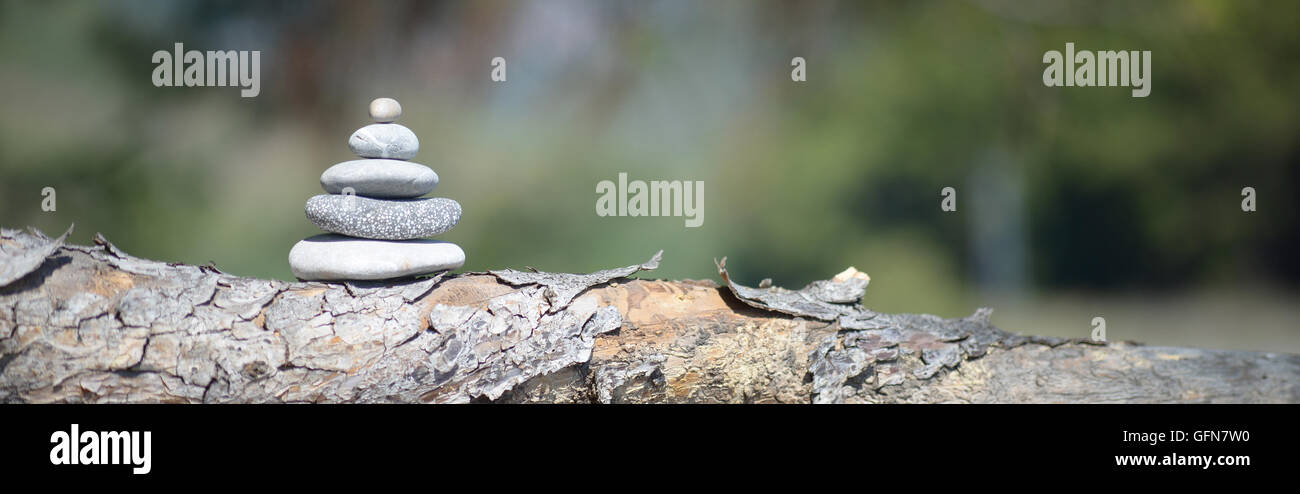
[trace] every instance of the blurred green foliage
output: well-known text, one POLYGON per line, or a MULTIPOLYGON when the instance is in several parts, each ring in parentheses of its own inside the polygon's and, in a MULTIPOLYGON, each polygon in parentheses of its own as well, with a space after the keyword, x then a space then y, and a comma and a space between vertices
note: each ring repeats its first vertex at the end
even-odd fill
POLYGON ((735 277, 753 285, 766 276, 793 288, 853 265, 874 277, 865 302, 875 309, 963 315, 996 297, 1083 290, 1132 290, 1296 284, 1300 279, 1297 184, 1300 3, 1271 1, 1013 2, 988 0, 891 2, 355 2, 0 2, 0 223, 59 232, 75 221, 79 244, 98 231, 131 254, 172 261, 215 264, 235 274, 290 279, 286 256, 293 242, 317 232, 301 211, 325 167, 350 158, 345 139, 366 121, 366 104, 376 96, 397 97, 423 146, 415 161, 434 167, 443 179, 435 194, 459 200, 466 211, 461 225, 443 237, 465 247, 469 270, 527 266, 572 273, 637 262, 664 248, 660 278, 716 278, 713 259, 727 256, 735 277), (234 88, 156 88, 150 83, 151 53, 179 41, 196 50, 262 50, 262 95, 244 100, 234 88), (1132 99, 1127 88, 1049 88, 1042 85, 1043 52, 1062 49, 1067 41, 1082 49, 1151 50, 1154 70, 1151 96, 1132 99), (624 172, 641 180, 704 180, 705 224, 688 230, 680 218, 603 218, 595 216, 595 184, 624 172), (491 83, 488 61, 496 55, 508 59, 508 82, 491 83), (1243 185, 1259 191, 1259 211, 1248 215, 1239 209, 1243 185), (957 188, 959 212, 940 212, 941 187, 957 188), (790 58, 808 60, 808 82, 790 82, 790 58), (43 186, 58 190, 58 212, 39 211, 43 186))

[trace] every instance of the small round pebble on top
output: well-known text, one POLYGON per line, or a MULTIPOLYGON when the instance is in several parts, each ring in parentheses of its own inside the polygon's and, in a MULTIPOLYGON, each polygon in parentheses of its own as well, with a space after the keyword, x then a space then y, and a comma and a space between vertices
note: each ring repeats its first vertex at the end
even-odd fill
POLYGON ((369 113, 371 118, 378 123, 387 123, 395 121, 402 113, 401 105, 393 98, 378 98, 372 101, 369 106, 369 113))

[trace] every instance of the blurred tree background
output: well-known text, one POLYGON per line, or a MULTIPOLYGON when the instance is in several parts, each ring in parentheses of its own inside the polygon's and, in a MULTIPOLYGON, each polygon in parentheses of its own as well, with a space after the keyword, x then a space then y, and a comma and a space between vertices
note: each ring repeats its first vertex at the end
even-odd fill
POLYGON ((864 303, 876 310, 965 316, 981 305, 995 306, 994 322, 1013 331, 1087 337, 1092 316, 1107 317, 1109 338, 1178 345, 1300 352, 1298 188, 1299 3, 1270 1, 1064 1, 754 2, 623 2, 0 2, 0 223, 9 228, 31 225, 56 235, 75 222, 74 242, 86 244, 97 231, 131 254, 176 262, 207 263, 239 275, 291 279, 286 257, 294 241, 319 232, 302 214, 324 168, 351 158, 346 137, 367 122, 366 105, 375 96, 397 97, 422 145, 416 160, 440 173, 439 195, 459 200, 466 212, 460 226, 442 237, 466 248, 467 272, 508 267, 580 272, 637 262, 664 248, 660 278, 717 278, 712 259, 725 256, 739 281, 754 285, 764 276, 793 289, 853 265, 874 277, 864 303), (1153 73, 1149 98, 1131 98, 1128 88, 1049 88, 1042 85, 1043 53, 1069 43, 1082 50, 1151 50, 1153 73), (261 50, 261 96, 241 99, 236 88, 153 87, 151 54, 179 42, 188 50, 261 50), (595 185, 623 173, 640 180, 704 180, 704 226, 686 229, 681 218, 597 217, 595 185), (508 82, 489 82, 490 60, 499 55, 508 62, 508 82), (807 59, 807 83, 790 82, 790 59, 807 59), (957 189, 958 212, 940 211, 941 188, 957 189), (1241 212, 1241 188, 1258 191, 1258 212, 1241 212), (58 211, 41 212, 41 189, 56 188, 58 211))

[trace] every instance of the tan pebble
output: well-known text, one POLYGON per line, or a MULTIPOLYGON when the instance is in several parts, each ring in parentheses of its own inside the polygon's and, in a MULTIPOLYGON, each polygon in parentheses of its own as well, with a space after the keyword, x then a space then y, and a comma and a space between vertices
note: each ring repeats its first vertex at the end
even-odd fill
POLYGON ((395 121, 402 113, 401 105, 394 99, 390 98, 377 98, 370 103, 369 108, 369 115, 376 123, 387 123, 395 121))

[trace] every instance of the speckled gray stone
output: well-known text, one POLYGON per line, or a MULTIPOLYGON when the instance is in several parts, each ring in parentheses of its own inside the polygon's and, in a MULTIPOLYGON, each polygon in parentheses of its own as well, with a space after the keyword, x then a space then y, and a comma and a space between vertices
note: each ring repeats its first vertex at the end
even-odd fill
POLYGON ((427 166, 404 161, 387 159, 367 159, 342 162, 330 167, 320 176, 320 183, 324 190, 332 194, 343 194, 345 188, 351 187, 355 194, 368 197, 385 198, 409 198, 418 197, 433 191, 439 183, 439 176, 427 166))
POLYGON ((324 230, 354 237, 389 240, 401 240, 428 237, 447 232, 459 222, 463 210, 457 201, 446 198, 399 199, 376 199, 353 195, 317 195, 307 201, 305 210, 307 218, 314 224, 324 230))
POLYGON ((350 149, 359 156, 365 158, 389 158, 405 160, 416 157, 419 147, 419 141, 415 134, 405 126, 393 123, 370 124, 357 130, 350 137, 348 143, 350 149))
POLYGON ((376 280, 418 275, 459 268, 465 263, 465 252, 454 243, 424 239, 396 241, 358 239, 335 234, 322 234, 305 239, 294 245, 289 255, 289 263, 294 276, 303 280, 376 280))

